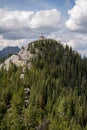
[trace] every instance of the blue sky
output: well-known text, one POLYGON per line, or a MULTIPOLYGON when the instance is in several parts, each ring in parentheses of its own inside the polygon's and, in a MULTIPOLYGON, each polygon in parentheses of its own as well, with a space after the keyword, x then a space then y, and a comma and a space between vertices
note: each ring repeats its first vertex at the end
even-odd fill
POLYGON ((0 8, 7 8, 11 10, 34 10, 35 11, 40 10, 51 9, 55 8, 62 11, 62 12, 66 11, 65 12, 75 4, 74 0, 0 0, 0 8))
POLYGON ((0 49, 4 48, 6 46, 10 45, 14 46, 16 45, 20 46, 25 45, 30 41, 38 38, 41 33, 44 33, 46 37, 50 38, 54 38, 58 40, 61 40, 63 44, 69 44, 67 45, 72 46, 73 49, 79 51, 80 54, 81 52, 81 55, 87 55, 87 12, 87 0, 0 0, 0 45, 0 49))

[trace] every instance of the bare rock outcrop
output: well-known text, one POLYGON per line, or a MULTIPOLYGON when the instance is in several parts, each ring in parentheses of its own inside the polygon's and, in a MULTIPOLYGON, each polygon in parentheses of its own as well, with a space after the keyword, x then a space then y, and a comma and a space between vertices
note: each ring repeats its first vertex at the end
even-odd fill
POLYGON ((19 53, 15 55, 13 55, 7 59, 1 64, 0 63, 0 68, 2 68, 2 65, 7 71, 9 69, 10 63, 12 63, 19 67, 20 67, 20 66, 24 68, 24 67, 28 66, 26 67, 31 68, 31 64, 33 59, 37 54, 33 54, 30 52, 31 51, 26 48, 28 47, 21 49, 21 51, 19 51, 19 53))

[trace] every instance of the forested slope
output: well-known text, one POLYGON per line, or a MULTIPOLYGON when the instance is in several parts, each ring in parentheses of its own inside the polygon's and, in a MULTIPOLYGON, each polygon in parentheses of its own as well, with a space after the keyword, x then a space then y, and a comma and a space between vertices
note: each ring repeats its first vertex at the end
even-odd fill
POLYGON ((66 47, 63 47, 61 43, 51 39, 45 39, 43 40, 39 40, 29 44, 28 49, 31 53, 36 54, 34 53, 38 52, 36 57, 32 60, 32 64, 31 69, 26 68, 24 72, 22 67, 16 67, 16 65, 12 64, 11 64, 9 69, 7 72, 3 67, 0 71, 0 129, 3 130, 87 130, 87 59, 85 58, 82 59, 81 56, 66 45, 66 47), (24 73, 24 77, 20 76, 24 73))

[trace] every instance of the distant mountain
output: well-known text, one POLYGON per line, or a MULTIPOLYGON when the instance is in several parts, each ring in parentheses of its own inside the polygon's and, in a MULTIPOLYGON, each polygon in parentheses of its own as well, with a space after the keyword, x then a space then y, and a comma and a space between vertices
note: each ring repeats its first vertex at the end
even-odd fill
POLYGON ((6 47, 2 50, 0 52, 0 58, 6 58, 10 55, 18 53, 20 50, 20 48, 16 46, 14 47, 9 46, 7 47, 6 47))

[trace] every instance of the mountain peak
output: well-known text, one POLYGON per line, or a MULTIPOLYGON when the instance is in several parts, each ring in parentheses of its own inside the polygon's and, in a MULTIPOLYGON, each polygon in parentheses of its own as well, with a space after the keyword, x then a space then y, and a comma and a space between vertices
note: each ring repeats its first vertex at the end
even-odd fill
MULTIPOLYGON (((28 47, 24 48, 23 46, 22 48, 16 55, 12 55, 12 56, 5 60, 5 62, 0 65, 0 69, 4 64, 4 69, 5 67, 8 71, 10 64, 11 63, 12 63, 19 67, 20 67, 20 66, 24 68, 27 67, 30 69, 31 68, 32 60, 39 55, 43 60, 44 56, 46 60, 49 56, 49 59, 50 65, 53 64, 55 58, 56 58, 55 54, 56 56, 59 52, 61 55, 59 55, 60 58, 67 57, 68 53, 67 55, 67 50, 69 50, 70 51, 68 46, 67 45, 65 49, 61 43, 60 45, 60 41, 57 41, 53 39, 47 39, 43 37, 40 38, 43 38, 32 42, 28 44, 28 47)), ((59 62, 59 58, 58 61, 55 62, 59 62)), ((9 48, 8 46, 7 48, 9 48)), ((74 54, 74 51, 73 52, 74 54)))
POLYGON ((13 46, 8 46, 6 47, 2 50, 0 52, 0 58, 7 58, 9 55, 16 54, 20 51, 20 48, 17 46, 11 47, 13 46))

